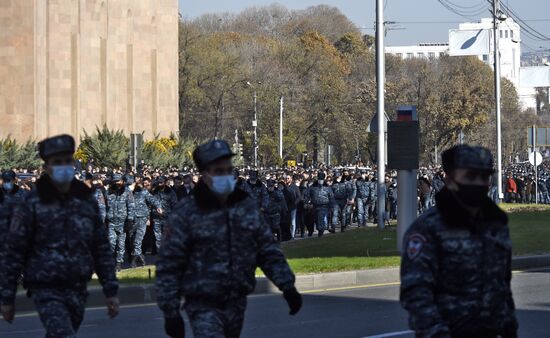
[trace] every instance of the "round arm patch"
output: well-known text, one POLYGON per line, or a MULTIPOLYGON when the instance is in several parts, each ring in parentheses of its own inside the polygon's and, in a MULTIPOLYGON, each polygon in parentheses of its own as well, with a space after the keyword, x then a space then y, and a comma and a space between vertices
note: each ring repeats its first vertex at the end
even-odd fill
POLYGON ((427 242, 424 236, 418 233, 414 233, 414 234, 409 235, 406 241, 406 249, 407 255, 410 260, 414 260, 421 252, 426 242, 427 242))

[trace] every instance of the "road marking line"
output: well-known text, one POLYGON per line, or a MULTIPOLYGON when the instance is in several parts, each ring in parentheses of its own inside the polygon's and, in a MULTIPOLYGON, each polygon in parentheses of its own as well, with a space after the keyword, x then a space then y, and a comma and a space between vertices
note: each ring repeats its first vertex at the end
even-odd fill
MULTIPOLYGON (((119 309, 137 308, 144 307, 152 307, 157 306, 157 303, 143 303, 139 304, 121 305, 120 304, 119 309)), ((26 313, 21 313, 23 314, 16 313, 16 318, 32 317, 37 316, 38 316, 38 312, 28 312, 26 313)), ((107 310, 106 306, 102 306, 98 307, 89 307, 85 308, 85 311, 107 310)))
POLYGON ((315 290, 311 290, 301 291, 301 293, 317 293, 321 292, 340 291, 351 290, 355 289, 370 288, 376 287, 395 286, 400 285, 400 282, 392 282, 390 283, 370 284, 345 287, 334 288, 330 288, 315 290))
MULTIPOLYGON (((356 289, 371 288, 378 287, 395 286, 400 285, 400 282, 392 282, 390 283, 369 284, 363 285, 359 285, 346 287, 334 288, 330 288, 315 290, 311 290, 301 291, 301 293, 306 294, 326 292, 337 291, 343 291, 356 289)), ((157 303, 142 303, 138 304, 120 305, 119 309, 126 309, 146 307, 153 307, 157 306, 157 303)), ((35 312, 27 312, 29 313, 16 314, 16 318, 33 317, 39 315, 35 312)), ((281 295, 277 293, 270 293, 268 294, 252 294, 248 296, 252 298, 281 295)), ((86 311, 106 310, 106 306, 100 306, 98 307, 87 307, 86 311)))
POLYGON ((370 336, 364 337, 362 338, 382 338, 391 337, 402 336, 408 334, 414 333, 413 331, 409 330, 406 331, 392 332, 379 335, 370 336))

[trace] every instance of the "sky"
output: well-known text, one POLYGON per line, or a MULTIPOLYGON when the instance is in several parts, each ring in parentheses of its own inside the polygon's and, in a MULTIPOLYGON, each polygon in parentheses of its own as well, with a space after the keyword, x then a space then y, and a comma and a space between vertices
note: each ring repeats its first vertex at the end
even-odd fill
MULTIPOLYGON (((447 9, 436 0, 386 0, 384 20, 398 22, 392 26, 399 29, 389 31, 387 36, 386 45, 390 46, 403 45, 414 45, 420 43, 448 43, 448 29, 457 28, 459 23, 471 21, 456 14, 447 9)), ((206 13, 229 12, 237 13, 246 8, 256 6, 262 6, 277 3, 291 9, 301 9, 320 4, 332 5, 338 8, 352 21, 358 26, 364 28, 363 33, 374 35, 375 7, 375 0, 224 0, 179 0, 181 15, 186 18, 194 18, 206 13)), ((511 8, 516 14, 530 26, 546 36, 550 36, 550 0, 501 0, 504 4, 511 8)), ((528 38, 523 33, 522 42, 527 45, 522 46, 522 51, 537 50, 541 47, 546 49, 550 48, 550 41, 535 41, 528 38)), ((464 10, 473 12, 488 0, 443 0, 460 6, 474 8, 464 10)), ((491 16, 486 10, 482 15, 472 16, 473 20, 491 16)))

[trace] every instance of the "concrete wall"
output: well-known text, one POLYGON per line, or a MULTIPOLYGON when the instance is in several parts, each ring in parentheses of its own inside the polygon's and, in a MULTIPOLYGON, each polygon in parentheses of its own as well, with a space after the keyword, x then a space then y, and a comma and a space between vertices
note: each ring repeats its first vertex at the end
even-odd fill
POLYGON ((0 138, 10 134, 20 140, 31 138, 39 139, 61 133, 69 133, 78 137, 85 130, 90 133, 98 126, 105 124, 112 129, 123 129, 128 134, 132 132, 145 132, 147 138, 156 134, 167 135, 178 130, 178 0, 0 0, 0 120, 9 122, 0 124, 0 138))

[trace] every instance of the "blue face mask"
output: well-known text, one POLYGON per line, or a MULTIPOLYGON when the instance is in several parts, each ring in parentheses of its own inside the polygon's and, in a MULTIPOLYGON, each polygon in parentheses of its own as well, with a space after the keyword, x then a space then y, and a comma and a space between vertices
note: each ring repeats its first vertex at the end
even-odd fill
POLYGON ((212 176, 212 190, 216 195, 221 196, 226 196, 231 194, 235 190, 236 182, 236 178, 232 175, 226 175, 224 176, 212 176))
POLYGON ((65 184, 69 183, 74 179, 75 173, 74 167, 71 165, 61 165, 59 166, 53 166, 52 169, 52 177, 51 177, 53 181, 59 184, 65 184))
POLYGON ((4 190, 7 191, 12 191, 14 187, 14 184, 11 182, 6 182, 2 184, 4 190))

